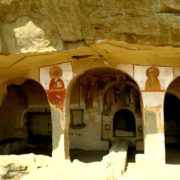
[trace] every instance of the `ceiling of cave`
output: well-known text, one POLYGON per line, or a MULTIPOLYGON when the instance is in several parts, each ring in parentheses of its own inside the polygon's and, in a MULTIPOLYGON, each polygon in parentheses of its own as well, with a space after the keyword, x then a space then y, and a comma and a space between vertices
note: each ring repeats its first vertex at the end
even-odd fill
POLYGON ((25 0, 0 0, 0 52, 7 54, 37 52, 48 52, 75 49, 79 47, 86 47, 95 43, 100 40, 113 40, 136 44, 160 46, 167 46, 180 47, 180 4, 179 0, 155 0, 151 1, 145 0, 103 0, 53 0, 49 1, 33 0, 29 1, 25 0))
POLYGON ((33 0, 29 1, 25 0, 0 0, 0 73, 1 77, 10 76, 14 74, 24 74, 29 71, 38 71, 37 68, 51 64, 55 64, 63 62, 71 62, 73 66, 86 65, 91 66, 90 61, 111 66, 112 68, 116 63, 151 65, 169 66, 180 67, 180 4, 179 0, 155 0, 151 1, 145 0, 87 0, 53 0, 49 1, 33 0))

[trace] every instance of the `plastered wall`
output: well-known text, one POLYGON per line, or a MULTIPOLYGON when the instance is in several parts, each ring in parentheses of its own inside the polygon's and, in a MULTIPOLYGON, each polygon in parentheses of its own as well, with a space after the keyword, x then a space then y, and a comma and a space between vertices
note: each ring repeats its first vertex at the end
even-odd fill
POLYGON ((90 150, 107 150, 109 147, 109 142, 101 139, 101 121, 103 108, 102 105, 102 96, 97 96, 97 93, 95 96, 93 103, 93 108, 89 109, 87 109, 86 110, 84 101, 82 97, 82 87, 80 87, 79 80, 78 80, 76 84, 74 86, 71 97, 71 103, 70 108, 71 110, 76 109, 83 109, 84 112, 83 119, 84 126, 75 127, 74 128, 72 124, 70 124, 70 148, 73 149, 77 148, 81 149, 90 150))

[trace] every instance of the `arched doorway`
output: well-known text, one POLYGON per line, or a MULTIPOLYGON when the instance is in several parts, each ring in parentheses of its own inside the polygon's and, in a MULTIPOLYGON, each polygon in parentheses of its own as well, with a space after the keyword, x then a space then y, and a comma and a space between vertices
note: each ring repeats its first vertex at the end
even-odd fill
POLYGON ((51 155, 52 151, 52 128, 50 107, 47 98, 45 91, 39 83, 33 80, 27 79, 16 79, 9 82, 10 85, 7 86, 7 94, 3 102, 0 107, 0 141, 1 147, 0 153, 1 155, 6 154, 18 154, 33 153, 38 154, 51 155))
MULTIPOLYGON (((83 154, 86 160, 85 161, 89 158, 89 161, 96 160, 101 160, 103 155, 107 153, 111 146, 111 142, 115 137, 113 132, 113 117, 117 111, 117 116, 125 114, 126 118, 128 122, 128 127, 132 132, 133 136, 121 136, 121 138, 127 138, 130 142, 130 146, 131 146, 138 150, 143 150, 143 138, 142 123, 141 102, 141 98, 138 86, 133 79, 126 74, 118 70, 107 68, 99 68, 90 70, 79 76, 73 86, 70 101, 70 126, 69 130, 70 146, 70 155, 72 160, 76 158, 82 160, 80 156, 83 154), (96 158, 92 157, 93 152, 100 155, 96 158), (120 112, 121 109, 125 109, 120 112), (92 155, 88 157, 88 154, 92 155)), ((116 122, 114 125, 119 125, 116 122)))
POLYGON ((135 162, 135 156, 136 152, 144 152, 143 134, 142 121, 141 105, 142 105, 140 92, 138 86, 134 80, 126 74, 121 72, 118 76, 118 80, 112 83, 105 89, 103 102, 102 125, 102 139, 109 140, 110 145, 115 141, 121 141, 125 140, 125 141, 129 142, 128 155, 128 161, 135 162))
POLYGON ((176 164, 180 164, 180 120, 180 77, 178 77, 170 84, 165 95, 164 107, 164 111, 165 129, 165 134, 166 152, 166 163, 176 164))

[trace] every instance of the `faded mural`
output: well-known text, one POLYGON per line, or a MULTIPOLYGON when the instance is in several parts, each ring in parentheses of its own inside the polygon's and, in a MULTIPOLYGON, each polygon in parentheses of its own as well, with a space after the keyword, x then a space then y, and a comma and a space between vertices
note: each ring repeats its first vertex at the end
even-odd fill
POLYGON ((72 68, 71 63, 63 63, 63 64, 48 66, 50 67, 44 67, 40 68, 40 81, 42 85, 45 89, 48 97, 49 102, 57 107, 61 109, 63 109, 64 102, 66 90, 66 87, 68 83, 72 78, 73 74, 72 73, 72 68))
POLYGON ((146 71, 147 79, 145 85, 145 90, 148 91, 160 91, 161 89, 161 87, 160 82, 158 78, 159 74, 159 69, 157 67, 153 66, 151 67, 149 67, 146 71))
POLYGON ((140 66, 136 65, 135 67, 134 65, 134 77, 136 81, 137 81, 140 86, 141 91, 150 92, 155 91, 153 92, 165 91, 170 83, 173 79, 173 68, 171 67, 166 67, 148 66, 140 66))
POLYGON ((107 87, 109 85, 113 83, 119 82, 119 83, 124 80, 125 77, 126 76, 119 72, 114 73, 110 72, 103 72, 99 73, 97 72, 93 72, 95 73, 91 73, 87 74, 80 78, 80 82, 82 89, 82 96, 85 103, 85 107, 88 109, 92 108, 93 104, 93 101, 96 95, 98 95, 98 96, 103 94, 107 87))
POLYGON ((141 66, 135 65, 134 68, 134 77, 136 81, 139 85, 140 89, 142 92, 143 103, 145 107, 159 107, 163 106, 164 94, 169 85, 172 81, 174 77, 173 72, 173 68, 171 67, 150 66, 141 66))

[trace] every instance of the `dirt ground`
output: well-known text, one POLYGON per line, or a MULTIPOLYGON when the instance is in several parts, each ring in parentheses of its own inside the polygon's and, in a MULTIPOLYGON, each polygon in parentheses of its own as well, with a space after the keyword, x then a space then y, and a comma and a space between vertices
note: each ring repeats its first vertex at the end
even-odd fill
POLYGON ((106 180, 153 180, 161 180, 159 179, 168 180, 180 180, 180 147, 170 146, 166 147, 167 159, 167 164, 157 168, 151 168, 143 167, 134 163, 134 157, 136 152, 132 150, 128 155, 128 159, 127 170, 124 175, 124 176, 118 179, 111 178, 107 178, 106 176, 108 172, 103 166, 103 162, 102 161, 103 157, 109 153, 106 151, 84 151, 79 149, 71 151, 71 161, 67 161, 62 163, 55 164, 48 167, 41 168, 34 170, 27 177, 27 172, 25 167, 16 167, 12 165, 7 166, 8 170, 6 169, 7 173, 3 176, 2 180, 8 179, 15 180, 41 180, 39 179, 48 180, 106 180))

